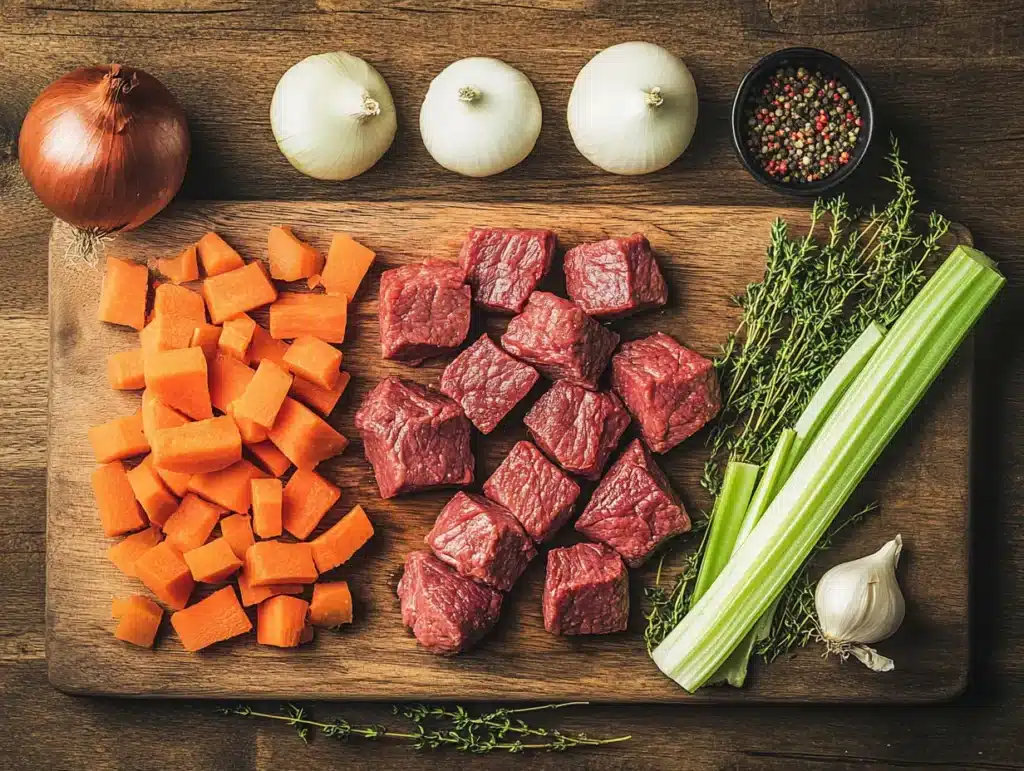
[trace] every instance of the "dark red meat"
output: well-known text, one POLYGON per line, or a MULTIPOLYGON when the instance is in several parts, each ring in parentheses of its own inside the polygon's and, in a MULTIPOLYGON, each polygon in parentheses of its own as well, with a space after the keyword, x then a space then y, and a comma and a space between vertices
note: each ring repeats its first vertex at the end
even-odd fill
POLYGON ((505 352, 485 334, 458 356, 446 367, 441 379, 440 388, 443 393, 460 403, 467 416, 482 433, 489 434, 514 406, 527 395, 539 378, 538 372, 531 366, 519 361, 505 352))
POLYGON ((580 543, 570 547, 551 550, 548 554, 547 569, 543 600, 544 628, 551 633, 563 635, 604 634, 626 630, 628 622, 629 608, 628 575, 626 568, 616 552, 601 544, 580 543))
POLYGON ((492 311, 519 313, 539 282, 548 272, 557 242, 555 233, 548 230, 523 230, 507 228, 474 228, 469 231, 461 249, 459 260, 465 272, 466 279, 473 289, 473 300, 478 305, 492 311))
POLYGON ((621 402, 613 393, 590 391, 563 380, 555 383, 534 405, 524 418, 524 422, 538 446, 565 469, 591 479, 598 479, 611 454, 629 423, 630 419, 621 402))
POLYGON ((439 559, 455 568, 461 574, 505 592, 512 587, 536 552, 532 543, 516 519, 502 506, 481 496, 459 492, 442 510, 425 540, 439 559))
POLYGON ((407 556, 403 575, 398 585, 397 593, 400 600, 403 623, 412 630, 419 643, 433 653, 452 654, 466 650, 486 634, 498 620, 503 597, 500 592, 461 576, 427 551, 414 551, 407 556))
POLYGON ((625 343, 612 360, 612 385, 640 426, 647 445, 656 453, 666 452, 696 432, 717 414, 722 404, 717 377, 712 361, 683 346, 666 334, 656 333, 649 337, 625 343))
POLYGON ((468 333, 470 321, 471 289, 465 284, 462 268, 454 263, 429 259, 426 263, 407 265, 383 272, 380 283, 378 314, 383 358, 418 364, 425 359, 455 350, 463 341, 468 333))
POLYGON ((482 490, 486 496, 509 510, 535 542, 539 543, 550 538, 567 522, 572 513, 574 504, 580 492, 579 486, 529 441, 519 441, 484 485, 482 490))
POLYGON ((640 310, 664 305, 667 300, 667 287, 646 237, 638 233, 626 238, 615 238, 593 243, 582 244, 569 250, 565 255, 564 264, 567 293, 588 315, 598 317, 620 317, 640 310))
POLYGON ((390 498, 400 494, 436 487, 469 484, 473 479, 475 461, 470 446, 470 423, 458 404, 445 395, 414 382, 392 376, 382 381, 367 395, 355 417, 356 428, 361 432, 365 455, 373 467, 381 497, 390 498))
POLYGON ((541 373, 553 380, 567 380, 592 390, 596 389, 598 380, 608 364, 609 359, 620 337, 584 313, 580 307, 568 300, 546 292, 533 292, 523 312, 511 320, 501 340, 502 346, 513 355, 536 366, 541 373))
POLYGON ((603 542, 616 550, 630 567, 640 567, 664 540, 690 529, 690 520, 682 504, 664 474, 638 439, 632 442, 603 478, 575 525, 577 531, 592 540, 603 542))

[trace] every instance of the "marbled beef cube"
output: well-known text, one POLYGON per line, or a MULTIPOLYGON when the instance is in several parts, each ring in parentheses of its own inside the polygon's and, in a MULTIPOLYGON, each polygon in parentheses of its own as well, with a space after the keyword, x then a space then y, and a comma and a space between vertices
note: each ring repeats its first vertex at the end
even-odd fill
POLYGON ((565 255, 564 264, 567 293, 587 314, 598 318, 619 317, 641 310, 664 305, 667 300, 667 287, 646 237, 638 233, 626 238, 613 238, 598 242, 582 244, 569 250, 565 255))
POLYGON ((529 296, 549 270, 557 242, 555 233, 549 230, 527 230, 507 228, 474 228, 469 231, 461 249, 459 260, 465 272, 467 282, 472 286, 474 303, 488 310, 515 313, 521 312, 529 296))
POLYGON ((601 544, 580 543, 570 547, 551 550, 548 554, 546 578, 543 596, 543 616, 545 629, 553 634, 566 635, 605 634, 625 630, 628 624, 629 606, 628 574, 625 566, 616 552, 601 544))
POLYGON ((459 492, 442 510, 425 540, 439 559, 455 568, 460 574, 503 591, 509 590, 536 554, 533 544, 517 520, 502 506, 481 496, 459 492))
POLYGON ((390 498, 400 494, 437 487, 469 484, 473 479, 475 462, 470 445, 471 424, 457 403, 445 395, 414 382, 392 376, 382 381, 367 395, 355 417, 356 428, 361 432, 366 457, 373 467, 381 497, 390 498))
POLYGON ((503 350, 485 334, 457 356, 446 368, 441 378, 440 387, 441 391, 459 403, 473 424, 484 434, 489 434, 515 405, 527 395, 539 378, 539 374, 533 367, 514 358, 503 350))
POLYGON ((386 271, 381 275, 378 313, 383 358, 397 360, 417 365, 427 358, 454 351, 465 339, 470 326, 471 289, 464 281, 464 273, 459 265, 447 261, 429 260, 423 263, 406 265, 386 271))
POLYGON ((531 442, 519 441, 483 486, 485 496, 509 510, 535 542, 539 543, 549 539, 568 521, 580 491, 579 486, 550 460, 531 442))
POLYGON ((566 380, 592 390, 596 390, 598 380, 606 368, 610 357, 618 342, 619 336, 590 317, 578 306, 570 301, 546 292, 533 292, 523 312, 511 320, 501 340, 502 346, 511 354, 534 365, 542 374, 553 380, 566 380))
POLYGON ((717 414, 721 406, 719 385, 713 362, 680 344, 670 336, 659 332, 645 338, 624 343, 612 361, 612 386, 639 424, 648 447, 655 452, 665 453, 696 432, 717 414))
POLYGON ((398 584, 397 593, 400 600, 403 623, 412 630, 418 642, 431 652, 442 654, 454 654, 468 649, 493 628, 499 617, 503 596, 500 592, 477 583, 460 575, 427 551, 414 551, 407 556, 403 575, 398 584))
POLYGON ((612 392, 594 392, 562 380, 555 383, 534 405, 524 418, 524 422, 538 446, 565 469, 590 479, 598 479, 609 458, 631 419, 620 401, 612 392))
POLYGON ((690 520, 683 506, 664 474, 638 439, 632 442, 604 476, 584 511, 576 522, 575 529, 588 538, 605 543, 615 549, 630 567, 640 567, 663 541, 690 529, 690 520))

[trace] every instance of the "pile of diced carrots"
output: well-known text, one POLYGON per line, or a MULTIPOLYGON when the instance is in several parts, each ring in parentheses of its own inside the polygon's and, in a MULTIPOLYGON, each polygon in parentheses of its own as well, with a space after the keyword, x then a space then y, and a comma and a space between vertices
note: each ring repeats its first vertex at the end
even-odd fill
POLYGON ((156 271, 168 281, 151 283, 147 264, 108 256, 97 315, 101 321, 138 330, 138 346, 109 356, 106 372, 112 389, 143 391, 137 412, 89 429, 89 439, 99 466, 91 476, 100 522, 107 537, 121 539, 107 550, 108 559, 127 576, 136 577, 151 594, 112 600, 117 639, 152 648, 166 607, 171 610, 171 625, 186 650, 194 651, 253 630, 249 609, 254 606, 257 642, 288 648, 313 640, 313 626, 336 626, 352 622, 352 600, 347 581, 322 578, 349 559, 374 533, 363 507, 357 505, 332 526, 310 539, 342 491, 316 470, 319 463, 343 452, 349 442, 326 421, 350 381, 341 366, 348 306, 373 261, 374 253, 345 234, 335 236, 325 258, 286 227, 273 227, 268 238, 269 276, 261 261, 248 262, 222 238, 211 231, 176 257, 156 260, 156 271), (305 281, 309 291, 279 291, 274 281, 305 281), (247 314, 269 304, 269 331, 247 314), (193 602, 197 583, 221 586, 216 590, 193 602), (185 285, 200 281, 200 265, 204 274, 199 293, 185 285))

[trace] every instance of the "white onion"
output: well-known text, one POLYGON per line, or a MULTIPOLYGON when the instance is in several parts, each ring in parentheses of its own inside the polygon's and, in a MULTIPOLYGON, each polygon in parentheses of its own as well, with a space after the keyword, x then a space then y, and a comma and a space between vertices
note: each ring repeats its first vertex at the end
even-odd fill
POLYGON ((295 168, 312 177, 330 180, 344 180, 357 176, 372 167, 391 145, 397 128, 396 112, 389 88, 377 70, 362 59, 345 52, 335 52, 310 56, 291 67, 282 77, 275 90, 271 107, 271 123, 278 146, 295 168))
POLYGON ((628 42, 609 47, 592 58, 578 74, 571 93, 568 108, 568 125, 576 147, 591 162, 609 172, 628 175, 645 174, 664 168, 678 158, 690 143, 696 125, 698 104, 695 84, 689 70, 679 58, 657 45, 641 42, 628 42))
POLYGON ((466 176, 481 177, 497 174, 520 163, 532 150, 540 133, 542 118, 540 101, 532 84, 524 74, 500 60, 484 57, 473 57, 454 62, 434 78, 424 99, 420 114, 420 131, 427 150, 441 166, 466 176))

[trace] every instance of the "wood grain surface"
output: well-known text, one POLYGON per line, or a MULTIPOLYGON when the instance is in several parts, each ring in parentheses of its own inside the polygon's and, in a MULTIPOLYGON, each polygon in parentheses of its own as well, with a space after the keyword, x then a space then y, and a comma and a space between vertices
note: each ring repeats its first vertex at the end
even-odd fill
MULTIPOLYGON (((13 769, 212 769, 234 771, 326 768, 519 768, 852 770, 901 768, 1010 769, 1024 765, 1024 518, 1024 248, 1024 114, 1018 104, 1024 73, 1024 17, 1016 0, 843 0, 537 0, 527 3, 492 0, 358 2, 354 0, 47 0, 0 0, 0 410, 0 765, 13 769), (46 252, 52 218, 35 200, 17 168, 16 139, 27 107, 46 83, 80 64, 123 61, 146 68, 176 92, 189 115, 194 147, 184 194, 199 199, 531 201, 620 204, 778 205, 783 202, 748 177, 732 154, 727 115, 735 86, 754 59, 787 45, 814 45, 834 51, 855 65, 871 86, 882 126, 897 131, 924 204, 970 226, 978 246, 999 260, 1010 284, 985 319, 977 337, 972 502, 971 666, 967 694, 943 707, 594 706, 537 717, 537 723, 601 735, 632 734, 632 741, 612 748, 560 754, 469 756, 454 752, 417 754, 400 741, 301 743, 287 726, 214 716, 208 702, 68 697, 49 686, 46 675, 44 616, 48 336, 46 252), (696 75, 701 103, 695 143, 680 161, 654 175, 633 180, 604 174, 576 154, 562 119, 575 70, 602 47, 629 39, 652 40, 681 55, 696 75), (367 57, 386 75, 399 103, 400 131, 394 148, 374 171, 349 183, 320 183, 295 172, 275 149, 267 118, 273 82, 303 56, 339 47, 367 57), (470 54, 499 55, 527 72, 539 90, 546 122, 535 154, 514 171, 488 180, 463 180, 436 167, 421 146, 415 126, 418 104, 432 75, 452 60, 470 54)), ((309 704, 314 716, 401 726, 386 703, 309 704)), ((885 200, 877 151, 843 191, 860 201, 885 200)))
MULTIPOLYGON (((429 258, 456 259, 462 235, 473 225, 558 229, 561 247, 641 231, 650 238, 669 285, 668 307, 613 324, 624 340, 662 331, 713 357, 737 323, 737 309, 729 298, 761 275, 771 220, 782 215, 799 228, 804 211, 760 208, 512 204, 459 206, 434 203, 224 203, 176 206, 147 227, 108 242, 104 252, 146 263, 177 252, 209 230, 217 230, 248 258, 265 258, 267 232, 273 225, 290 224, 299 236, 325 252, 333 232, 349 232, 378 253, 377 261, 350 309, 343 364, 354 378, 330 422, 353 442, 347 452, 317 468, 343 490, 341 499, 316 530, 321 533, 358 502, 375 522, 376 536, 352 561, 328 576, 348 578, 355 594, 356 623, 340 633, 321 632, 312 645, 290 652, 257 645, 251 635, 192 656, 168 632, 152 653, 125 646, 110 635, 109 601, 142 587, 124 576, 104 557, 114 539, 103 538, 88 481, 94 467, 87 429, 138 409, 140 393, 112 391, 105 382, 105 361, 111 353, 138 345, 136 332, 96 321, 101 272, 67 264, 71 229, 58 225, 50 247, 51 342, 47 584, 48 657, 52 684, 75 693, 253 698, 524 699, 551 701, 728 701, 915 702, 948 698, 964 688, 967 669, 969 390, 971 356, 959 356, 854 499, 881 501, 882 511, 842 537, 825 564, 864 555, 899 531, 907 543, 901 578, 912 609, 899 635, 882 648, 898 662, 895 674, 882 678, 809 648, 761 673, 748 689, 708 688, 692 697, 659 672, 643 650, 643 588, 653 583, 658 560, 631 574, 631 622, 628 634, 560 639, 543 630, 541 603, 545 559, 538 557, 508 597, 497 630, 469 654, 442 658, 420 649, 403 627, 395 589, 406 553, 419 548, 451 489, 381 500, 352 419, 362 397, 391 373, 435 385, 451 356, 416 367, 381 360, 377 318, 377 289, 381 270, 429 258)), ((517 441, 528 437, 521 416, 548 384, 542 382, 490 436, 475 435, 476 491, 517 441)), ((698 482, 706 452, 702 433, 657 459, 691 510, 708 506, 698 482)), ((476 312, 467 344, 484 330, 497 339, 509 317, 476 312)), ((546 288, 565 291, 558 260, 546 288)), ((555 543, 578 541, 569 527, 555 543)), ((593 484, 585 484, 580 511, 593 484)))

